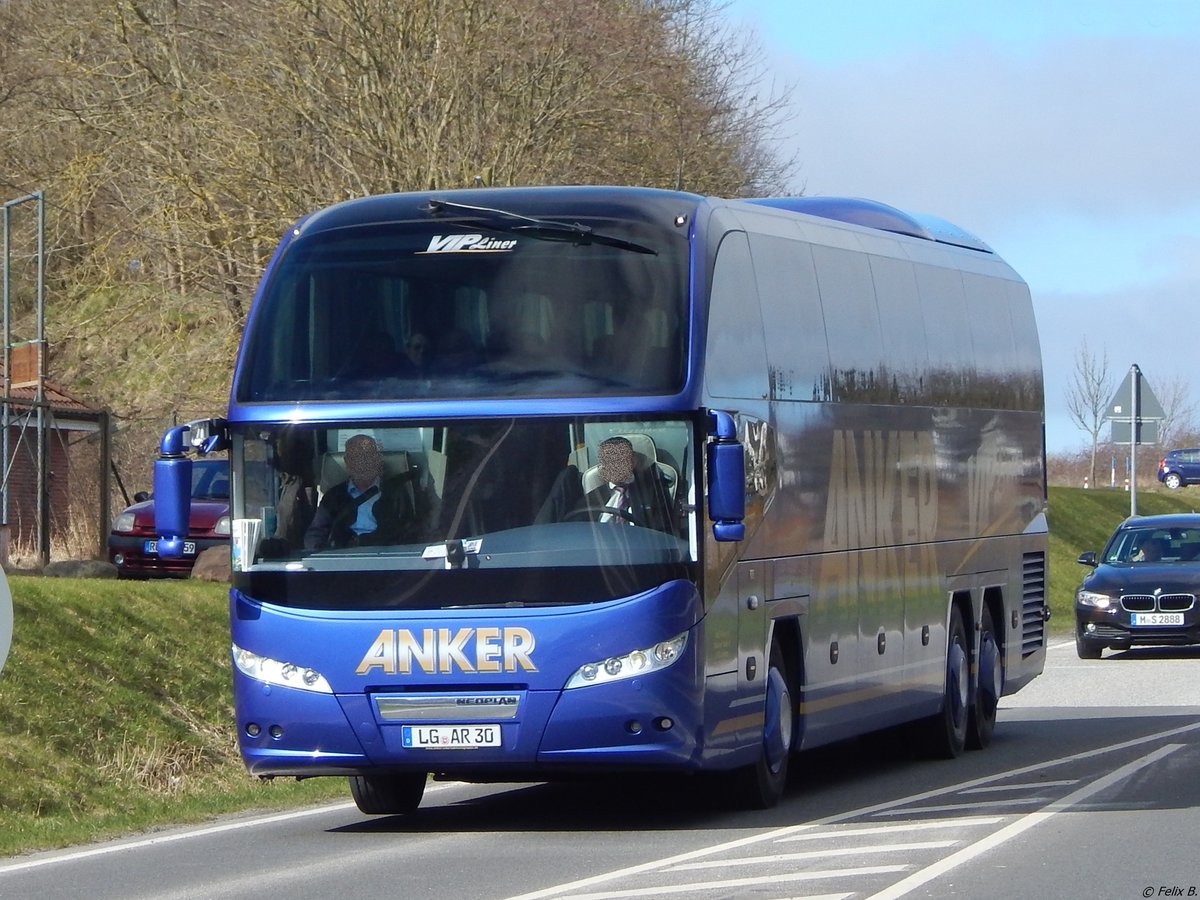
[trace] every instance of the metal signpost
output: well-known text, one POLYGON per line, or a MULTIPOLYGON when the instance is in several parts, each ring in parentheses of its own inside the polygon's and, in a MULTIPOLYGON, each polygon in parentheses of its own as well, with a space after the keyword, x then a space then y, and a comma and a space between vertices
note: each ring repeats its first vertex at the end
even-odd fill
POLYGON ((1137 364, 1133 364, 1127 376, 1110 401, 1106 418, 1112 422, 1112 440, 1113 444, 1130 443, 1130 516, 1137 516, 1136 483, 1137 475, 1136 448, 1139 443, 1156 443, 1158 439, 1158 427, 1165 414, 1159 401, 1144 378, 1137 364))

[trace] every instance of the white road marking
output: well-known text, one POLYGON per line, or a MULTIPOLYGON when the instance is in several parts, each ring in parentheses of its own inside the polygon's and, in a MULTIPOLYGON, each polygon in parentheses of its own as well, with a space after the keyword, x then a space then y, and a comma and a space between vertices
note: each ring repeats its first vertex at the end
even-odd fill
MULTIPOLYGON (((882 817, 906 815, 917 813, 942 813, 976 809, 979 805, 978 801, 925 807, 913 807, 885 810, 874 813, 874 817, 882 817)), ((1034 805, 1048 802, 1053 798, 1041 796, 987 801, 989 808, 1013 807, 1034 805)))
POLYGON ((921 822, 913 822, 896 825, 880 825, 858 828, 842 829, 832 832, 809 833, 785 836, 777 839, 779 843, 786 842, 816 840, 826 840, 832 837, 839 839, 863 836, 870 836, 947 828, 961 829, 970 827, 991 825, 1004 821, 1002 816, 984 816, 921 822))
POLYGON ((353 802, 334 805, 305 809, 172 833, 115 844, 107 844, 87 849, 71 851, 49 856, 42 856, 21 862, 0 866, 0 875, 37 868, 48 865, 71 862, 195 838, 305 817, 353 807, 353 802))
MULTIPOLYGON (((123 852, 227 832, 241 830, 343 810, 356 808, 354 802, 344 802, 324 806, 284 812, 185 830, 117 843, 108 843, 88 848, 41 855, 31 859, 0 866, 0 875, 123 852)), ((460 785, 454 782, 427 784, 426 795, 460 785)))
POLYGON ((959 840, 934 841, 835 848, 826 848, 821 850, 715 860, 696 862, 671 867, 663 871, 673 872, 772 864, 832 858, 844 856, 863 856, 874 853, 903 852, 932 849, 945 849, 963 843, 959 840))
POLYGON ((969 789, 958 793, 974 795, 988 793, 999 793, 1030 789, 1035 790, 1042 790, 1048 787, 1068 787, 1079 782, 1077 778, 1065 780, 1016 784, 1009 784, 969 789))
POLYGON ((909 876, 886 889, 871 896, 868 900, 897 900, 951 870, 998 846, 1078 804, 1095 794, 1127 778, 1184 746, 1180 744, 1168 744, 1138 760, 1134 761, 1050 804, 1044 809, 1021 818, 967 847, 909 876))
POLYGON ((778 883, 807 881, 894 873, 910 868, 906 866, 872 866, 858 868, 831 870, 808 873, 789 873, 755 877, 652 887, 643 886, 631 889, 573 895, 571 900, 620 900, 688 893, 706 890, 726 890, 778 883))
POLYGON ((670 867, 767 841, 774 841, 848 820, 872 815, 878 812, 994 783, 1004 778, 1019 777, 1064 764, 1092 759, 1101 754, 1129 749, 1199 730, 1200 722, 1193 722, 1183 726, 1019 768, 1008 772, 985 776, 945 788, 938 788, 895 800, 836 814, 804 824, 784 827, 722 843, 700 848, 678 855, 606 872, 569 882, 514 896, 507 900, 534 900, 569 895, 574 900, 581 900, 575 892, 608 882, 670 867))

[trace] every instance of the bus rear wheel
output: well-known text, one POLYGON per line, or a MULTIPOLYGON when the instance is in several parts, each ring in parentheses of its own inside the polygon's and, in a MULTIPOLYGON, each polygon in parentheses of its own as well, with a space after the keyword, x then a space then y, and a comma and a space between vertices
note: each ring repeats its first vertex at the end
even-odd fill
POLYGON ((983 749, 990 744, 996 723, 998 704, 1003 691, 1004 675, 1004 661, 997 642, 993 616, 989 607, 985 605, 982 612, 980 632, 976 695, 970 710, 970 723, 966 745, 971 749, 983 749))
POLYGON ((965 750, 970 714, 970 658, 966 640, 966 632, 961 612, 957 605, 952 605, 950 613, 946 660, 945 685, 941 712, 911 724, 912 732, 919 750, 934 758, 952 759, 957 757, 965 750))
POLYGON ((427 779, 426 772, 380 775, 353 775, 348 778, 353 799, 361 812, 370 815, 394 815, 407 814, 416 810, 422 799, 427 779))

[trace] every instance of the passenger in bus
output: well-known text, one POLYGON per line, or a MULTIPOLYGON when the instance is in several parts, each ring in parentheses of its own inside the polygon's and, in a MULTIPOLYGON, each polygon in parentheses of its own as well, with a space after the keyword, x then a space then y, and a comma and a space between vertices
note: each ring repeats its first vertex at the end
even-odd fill
POLYGON ((421 332, 413 332, 405 343, 405 357, 409 374, 419 377, 425 377, 429 374, 431 358, 431 342, 428 336, 421 332))
POLYGON ((316 549, 396 544, 405 542, 413 525, 414 515, 403 478, 384 478, 383 456, 378 444, 371 435, 359 434, 347 440, 344 455, 344 466, 349 477, 325 493, 305 534, 305 548, 316 549))
POLYGON ((311 430, 289 427, 278 432, 275 439, 275 454, 279 493, 276 503, 276 528, 274 533, 266 535, 258 550, 264 558, 285 558, 293 548, 303 545, 305 533, 313 518, 315 509, 316 489, 312 478, 313 436, 311 430))

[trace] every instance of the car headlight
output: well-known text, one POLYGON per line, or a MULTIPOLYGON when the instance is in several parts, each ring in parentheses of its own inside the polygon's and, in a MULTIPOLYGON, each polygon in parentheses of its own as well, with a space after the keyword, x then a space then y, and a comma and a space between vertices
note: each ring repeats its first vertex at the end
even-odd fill
POLYGON ((1076 600, 1080 605, 1103 609, 1109 608, 1113 602, 1112 598, 1105 594, 1081 589, 1076 592, 1076 600))
POLYGON ((123 533, 131 532, 134 530, 136 517, 134 513, 130 512, 122 512, 116 516, 112 527, 114 532, 123 533))
POLYGON ((232 644, 232 653, 234 664, 246 676, 265 683, 308 691, 332 694, 332 689, 327 680, 316 670, 299 666, 295 664, 264 657, 232 644))
POLYGON ((227 536, 231 535, 231 517, 227 514, 220 517, 215 524, 213 528, 214 535, 227 536))
POLYGON ((685 632, 672 638, 658 643, 648 648, 635 650, 621 656, 616 656, 583 665, 568 679, 564 689, 570 689, 621 680, 647 674, 667 668, 682 656, 687 642, 687 633, 685 632))

